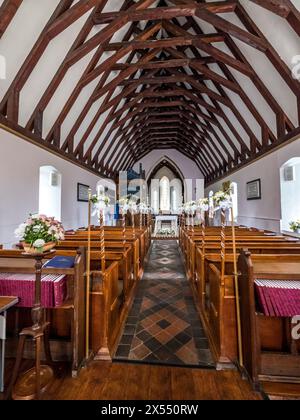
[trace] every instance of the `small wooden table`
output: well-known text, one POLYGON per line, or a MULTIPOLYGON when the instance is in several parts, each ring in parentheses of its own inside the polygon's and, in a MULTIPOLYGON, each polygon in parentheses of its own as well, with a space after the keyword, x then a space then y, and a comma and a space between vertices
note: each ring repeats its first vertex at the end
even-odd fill
POLYGON ((18 298, 14 297, 0 297, 0 338, 1 342, 0 351, 0 392, 3 392, 4 388, 4 381, 5 351, 6 329, 6 313, 8 309, 9 309, 18 303, 18 298))

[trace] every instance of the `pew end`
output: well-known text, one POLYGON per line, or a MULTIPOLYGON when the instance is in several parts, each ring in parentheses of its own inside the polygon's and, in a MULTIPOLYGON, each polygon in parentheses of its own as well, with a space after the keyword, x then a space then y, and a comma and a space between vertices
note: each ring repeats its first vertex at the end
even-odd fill
POLYGON ((242 329, 242 338, 244 358, 244 368, 255 389, 260 389, 263 382, 300 383, 300 342, 293 341, 291 335, 292 327, 290 318, 282 318, 265 316, 260 309, 255 289, 255 279, 283 280, 291 280, 300 281, 299 263, 295 262, 288 263, 287 259, 281 263, 281 268, 278 267, 278 261, 273 267, 263 268, 261 264, 257 264, 248 250, 244 249, 241 253, 238 262, 238 266, 240 274, 239 281, 240 301, 240 305, 242 329))

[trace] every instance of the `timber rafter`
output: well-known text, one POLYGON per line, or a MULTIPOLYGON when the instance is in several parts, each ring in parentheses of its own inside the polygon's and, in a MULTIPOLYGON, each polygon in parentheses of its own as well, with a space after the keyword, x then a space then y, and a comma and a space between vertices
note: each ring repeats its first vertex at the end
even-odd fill
MULTIPOLYGON (((105 11, 111 0, 80 0, 74 4, 73 0, 61 0, 54 11, 1 101, 0 106, 1 123, 13 127, 19 127, 21 133, 29 138, 31 133, 34 142, 104 176, 115 177, 118 171, 127 169, 152 150, 174 148, 193 160, 205 176, 207 183, 217 179, 268 152, 298 132, 300 123, 300 82, 294 79, 288 65, 284 61, 238 0, 209 1, 191 0, 122 0, 119 11, 105 11), (71 47, 33 109, 27 122, 20 127, 21 94, 51 41, 84 16, 87 16, 71 47), (286 84, 294 97, 298 112, 298 122, 293 121, 260 77, 251 61, 245 57, 241 44, 263 54, 286 84), (45 124, 47 109, 71 68, 89 54, 90 58, 71 93, 65 100, 52 124, 45 124), (247 79, 274 113, 275 127, 259 111, 255 103, 251 100, 241 79, 247 79), (71 129, 65 130, 66 123, 83 92, 91 87, 90 93, 73 119, 71 129), (212 29, 209 33, 204 31, 203 22, 212 29)), ((270 13, 278 15, 300 36, 300 13, 290 0, 250 0, 270 13)), ((4 0, 0 8, 0 38, 5 34, 22 5, 22 0, 4 0)))

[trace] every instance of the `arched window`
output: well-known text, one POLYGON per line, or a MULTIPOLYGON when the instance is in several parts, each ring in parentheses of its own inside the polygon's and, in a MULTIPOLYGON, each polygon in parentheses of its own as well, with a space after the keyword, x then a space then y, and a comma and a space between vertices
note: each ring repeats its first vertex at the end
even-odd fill
MULTIPOLYGON (((238 187, 237 183, 233 182, 231 184, 232 197, 233 211, 234 217, 234 221, 237 222, 238 216, 238 187)), ((231 219, 231 211, 230 213, 230 221, 231 219)))
POLYGON ((164 212, 170 212, 170 183, 169 179, 165 176, 160 180, 160 210, 164 212))
POLYGON ((47 215, 49 217, 54 217, 61 222, 61 188, 62 178, 60 173, 54 167, 50 166, 40 166, 39 181, 39 213, 47 215))
POLYGON ((281 189, 281 229, 285 231, 291 231, 290 227, 290 223, 300 219, 300 193, 299 195, 300 187, 300 157, 295 157, 286 162, 280 169, 281 189))
POLYGON ((153 209, 155 214, 158 214, 159 212, 159 180, 157 179, 152 179, 151 182, 151 206, 153 209))
POLYGON ((182 195, 183 191, 182 190, 182 182, 178 179, 173 179, 170 184, 171 190, 171 210, 172 214, 177 214, 179 209, 182 205, 183 198, 182 195))

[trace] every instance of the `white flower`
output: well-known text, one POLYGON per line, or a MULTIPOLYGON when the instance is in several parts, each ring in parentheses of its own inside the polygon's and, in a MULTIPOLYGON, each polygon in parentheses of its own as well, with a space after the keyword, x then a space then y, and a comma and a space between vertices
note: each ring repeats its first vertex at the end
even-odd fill
POLYGON ((22 223, 15 231, 15 236, 20 240, 24 239, 25 231, 27 227, 27 224, 26 223, 22 223))
POLYGON ((34 247, 37 248, 41 248, 45 245, 45 241, 42 239, 37 239, 33 244, 34 247))
POLYGON ((125 204, 121 206, 122 205, 120 205, 122 213, 124 214, 128 214, 127 213, 129 209, 129 205, 127 204, 125 204))
POLYGON ((65 239, 64 233, 62 232, 61 231, 58 235, 58 240, 62 240, 61 241, 65 239))
POLYGON ((50 235, 54 235, 57 234, 58 230, 59 229, 55 226, 51 226, 48 231, 49 236, 50 235))
POLYGON ((137 206, 136 202, 132 201, 129 201, 129 211, 133 214, 135 214, 137 211, 137 206))

